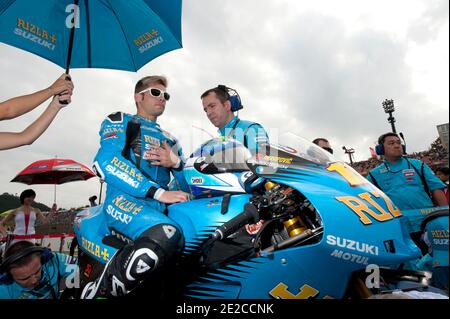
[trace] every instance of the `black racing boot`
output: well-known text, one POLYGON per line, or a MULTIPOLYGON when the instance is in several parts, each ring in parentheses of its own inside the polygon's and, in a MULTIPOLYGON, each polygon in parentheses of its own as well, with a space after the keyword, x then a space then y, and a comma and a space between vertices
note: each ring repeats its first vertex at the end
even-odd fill
POLYGON ((135 245, 128 245, 117 251, 106 265, 100 277, 96 280, 87 284, 84 288, 81 295, 81 299, 87 299, 115 297, 123 296, 127 294, 136 287, 137 284, 141 281, 159 265, 159 259, 157 254, 150 248, 139 248, 135 245))

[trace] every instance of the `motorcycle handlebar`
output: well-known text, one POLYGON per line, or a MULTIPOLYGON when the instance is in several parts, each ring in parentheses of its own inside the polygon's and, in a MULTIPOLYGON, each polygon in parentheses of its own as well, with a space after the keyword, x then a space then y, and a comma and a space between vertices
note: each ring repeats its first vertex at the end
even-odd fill
POLYGON ((249 223, 254 223, 258 222, 259 216, 257 208, 252 204, 247 203, 244 207, 244 212, 238 215, 222 225, 216 229, 212 236, 212 240, 220 240, 227 237, 235 232, 240 228, 244 226, 249 223))

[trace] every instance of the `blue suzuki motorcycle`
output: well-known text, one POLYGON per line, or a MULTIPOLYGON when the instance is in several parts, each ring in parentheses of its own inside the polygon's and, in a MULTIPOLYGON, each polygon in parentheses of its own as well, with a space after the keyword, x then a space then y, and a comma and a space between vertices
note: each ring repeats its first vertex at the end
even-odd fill
MULTIPOLYGON (((430 280, 430 272, 420 271, 421 267, 409 268, 410 263, 416 265, 425 255, 413 240, 411 234, 415 234, 418 244, 422 234, 428 232, 442 239, 433 254, 446 252, 447 260, 430 266, 448 270, 448 207, 425 212, 409 211, 409 217, 399 210, 387 196, 346 164, 335 160, 333 156, 314 144, 293 135, 286 135, 277 143, 269 144, 253 157, 241 143, 224 138, 212 139, 204 144, 190 156, 183 171, 192 191, 192 200, 168 206, 168 216, 178 224, 185 237, 184 253, 168 278, 169 284, 160 284, 165 295, 196 298, 257 299, 366 298, 376 294, 386 294, 402 287, 409 289, 427 289, 430 280), (424 222, 426 215, 435 216, 424 222)), ((108 260, 127 240, 106 227, 103 206, 97 206, 77 214, 74 227, 79 247, 81 286, 96 278, 108 260)), ((148 290, 144 284, 136 293, 145 294, 156 290, 153 282, 148 290)))

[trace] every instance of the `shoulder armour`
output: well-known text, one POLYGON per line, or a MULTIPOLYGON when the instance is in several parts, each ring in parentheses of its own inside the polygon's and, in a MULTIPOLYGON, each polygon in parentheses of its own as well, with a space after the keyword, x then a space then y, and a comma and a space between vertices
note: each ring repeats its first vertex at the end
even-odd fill
POLYGON ((122 123, 123 121, 124 113, 119 111, 120 112, 113 113, 109 115, 107 117, 110 122, 115 123, 122 123))

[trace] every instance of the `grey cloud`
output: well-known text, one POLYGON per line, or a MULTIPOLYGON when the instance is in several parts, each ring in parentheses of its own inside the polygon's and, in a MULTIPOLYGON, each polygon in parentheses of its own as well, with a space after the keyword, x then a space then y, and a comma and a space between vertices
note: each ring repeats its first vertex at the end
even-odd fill
POLYGON ((408 33, 410 39, 420 44, 424 44, 430 41, 435 40, 440 30, 447 23, 448 25, 449 11, 449 0, 426 0, 427 4, 426 5, 430 7, 417 19, 413 23, 409 28, 408 33))

